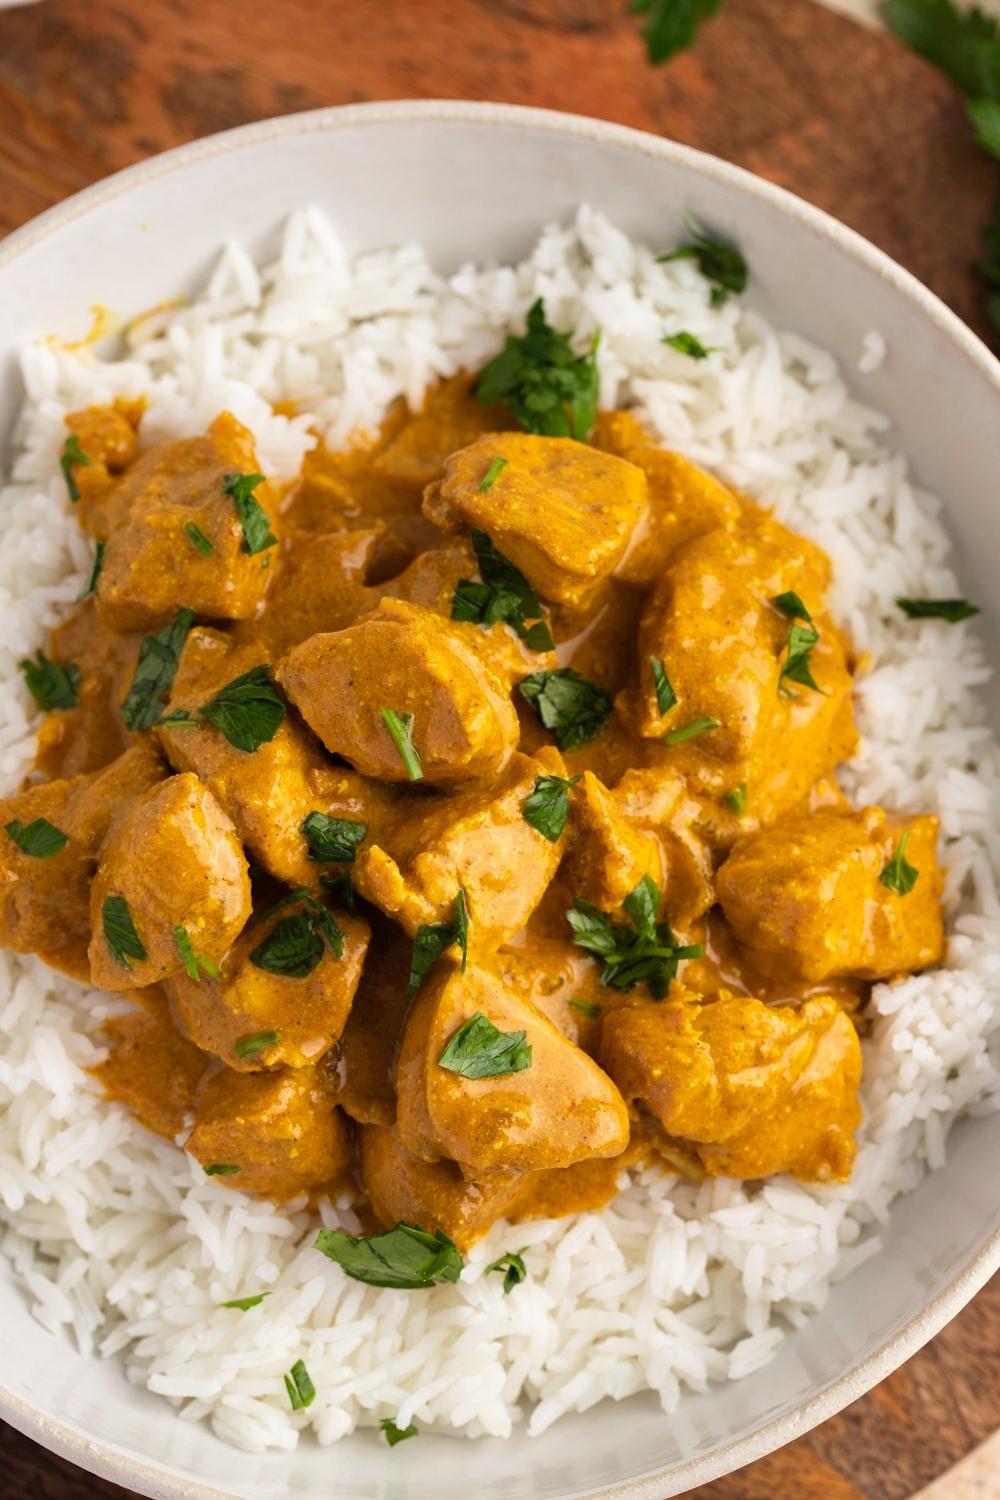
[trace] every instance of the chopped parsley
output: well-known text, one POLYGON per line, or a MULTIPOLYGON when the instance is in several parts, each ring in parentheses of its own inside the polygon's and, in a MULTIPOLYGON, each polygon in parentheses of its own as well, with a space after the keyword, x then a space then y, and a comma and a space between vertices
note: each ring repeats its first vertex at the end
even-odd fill
POLYGON ((394 1447, 401 1442, 419 1435, 416 1425, 411 1423, 405 1428, 400 1429, 392 1419, 386 1418, 381 1420, 380 1427, 390 1447, 394 1447))
POLYGON ((673 745, 680 744, 721 727, 719 721, 711 717, 703 716, 677 728, 664 736, 662 741, 663 745, 673 745))
POLYGON ((525 1030, 506 1033, 499 1030, 483 1012, 475 1012, 451 1037, 438 1059, 439 1066, 464 1078, 475 1079, 507 1075, 529 1069, 533 1058, 531 1044, 527 1043, 525 1030))
POLYGON ((553 775, 537 777, 533 790, 522 804, 522 817, 551 843, 557 842, 564 831, 569 817, 569 791, 582 779, 579 775, 568 778, 553 775))
POLYGON ((383 707, 380 712, 382 720, 401 758, 409 780, 413 782, 422 780, 424 775, 418 752, 414 746, 412 737, 414 720, 412 714, 407 712, 400 713, 388 707, 383 707))
POLYGON ((665 335, 661 341, 678 352, 698 361, 707 359, 714 350, 711 346, 706 346, 694 335, 686 331, 681 331, 671 335, 665 335))
POLYGON ((736 816, 742 816, 746 811, 748 799, 748 787, 745 781, 724 794, 724 801, 729 808, 736 816))
POLYGON ((5 825, 5 830, 22 853, 27 856, 40 859, 49 859, 63 850, 69 843, 69 836, 43 816, 24 826, 19 820, 12 820, 5 825))
POLYGON ((241 1169, 239 1165, 222 1163, 215 1163, 204 1166, 204 1171, 205 1175, 210 1177, 215 1176, 228 1176, 238 1174, 241 1169))
POLYGON ((41 709, 47 711, 72 708, 76 705, 80 676, 79 668, 73 663, 62 664, 51 660, 39 649, 34 660, 26 659, 19 663, 27 687, 41 709))
POLYGON ((455 918, 452 923, 440 922, 418 926, 414 939, 406 993, 410 997, 419 991, 427 974, 444 952, 455 943, 459 944, 462 953, 461 972, 466 972, 469 920, 465 891, 459 887, 455 900, 455 918))
POLYGON ((334 818, 317 811, 311 811, 300 826, 308 846, 308 859, 320 863, 336 862, 343 863, 354 863, 357 849, 367 834, 368 825, 354 820, 334 818))
POLYGON ((703 945, 679 945, 667 922, 657 922, 660 894, 656 883, 646 874, 625 900, 624 907, 632 928, 612 922, 606 914, 579 897, 566 915, 573 932, 573 942, 603 962, 601 981, 609 987, 621 991, 628 991, 645 981, 653 998, 659 1001, 665 997, 682 959, 703 957, 703 945))
POLYGON ((203 975, 212 980, 218 980, 220 976, 219 968, 208 958, 195 952, 186 928, 182 926, 175 926, 174 931, 175 942, 179 952, 185 972, 192 981, 199 983, 203 975))
POLYGON ((402 1221, 389 1230, 370 1237, 353 1237, 341 1231, 325 1229, 318 1233, 313 1246, 340 1266, 347 1275, 369 1285, 399 1289, 422 1289, 436 1284, 457 1282, 463 1268, 463 1259, 455 1243, 441 1229, 431 1234, 414 1225, 402 1221))
POLYGON ((539 297, 528 311, 524 336, 508 335, 503 349, 480 371, 475 394, 485 404, 501 401, 529 433, 573 438, 583 442, 588 438, 596 420, 599 386, 596 356, 599 335, 595 335, 587 354, 575 355, 568 334, 555 331, 546 320, 543 301, 539 297))
POLYGON ((533 674, 523 679, 517 686, 521 696, 532 706, 545 728, 553 732, 558 746, 565 750, 575 748, 594 738, 603 728, 612 710, 611 695, 570 668, 559 668, 533 674))
POLYGON ((320 876, 320 885, 326 890, 352 915, 357 915, 357 904, 356 895, 351 877, 348 871, 335 874, 329 873, 320 876))
POLYGON ((793 696, 785 685, 787 681, 799 683, 819 692, 823 692, 812 676, 810 656, 813 649, 819 641, 819 632, 813 623, 811 614, 797 593, 788 591, 772 598, 771 603, 791 621, 786 644, 786 655, 779 677, 779 691, 786 696, 793 696))
POLYGON ((602 1007, 596 1003, 590 1002, 577 998, 569 998, 566 1003, 569 1007, 586 1016, 591 1019, 598 1019, 602 1013, 602 1007))
POLYGON ((719 10, 723 0, 631 0, 629 8, 631 13, 648 17, 641 33, 646 45, 648 60, 655 65, 660 64, 679 51, 691 46, 701 23, 719 10))
POLYGON ((677 697, 665 671, 663 661, 652 654, 649 658, 649 663, 653 679, 659 713, 662 718, 677 702, 677 697))
POLYGON ((314 1386, 304 1362, 301 1358, 293 1366, 290 1372, 284 1376, 284 1383, 293 1412, 305 1409, 314 1401, 316 1393, 314 1386))
POLYGON ((461 579, 457 585, 452 603, 451 619, 476 623, 486 630, 501 621, 506 622, 532 651, 549 651, 554 645, 548 623, 542 617, 542 608, 536 594, 521 571, 496 549, 490 537, 484 531, 473 529, 471 539, 483 582, 461 579), (527 620, 536 621, 529 626, 527 620))
POLYGON ((250 1310, 260 1305, 271 1292, 265 1292, 242 1298, 232 1299, 221 1304, 222 1308, 244 1311, 250 1310))
POLYGON ((994 98, 982 97, 967 100, 967 111, 976 133, 976 139, 978 144, 995 156, 1000 157, 1000 97, 994 98))
POLYGON ((119 965, 127 970, 132 969, 133 961, 144 962, 149 958, 147 952, 138 934, 125 898, 120 895, 110 895, 105 898, 102 908, 102 920, 104 935, 112 956, 119 965))
POLYGON ((941 619, 950 623, 957 623, 981 613, 980 608, 963 599, 917 599, 897 596, 896 604, 910 619, 941 619))
POLYGON ((167 625, 155 634, 145 637, 141 644, 132 684, 122 705, 122 717, 127 728, 134 732, 147 730, 159 723, 174 679, 185 642, 193 621, 193 611, 182 607, 167 625))
POLYGON ((247 753, 252 753, 273 739, 286 716, 284 703, 266 665, 259 665, 233 680, 199 710, 200 716, 219 730, 233 747, 247 753))
POLYGON ((74 465, 89 467, 93 462, 90 456, 82 449, 78 436, 71 432, 64 442, 59 463, 64 477, 71 502, 78 502, 80 494, 74 471, 74 465))
POLYGON ((252 492, 264 482, 264 475, 231 473, 223 481, 223 492, 232 499, 243 530, 243 551, 252 556, 276 545, 277 539, 271 531, 268 515, 252 492))
POLYGON ((90 571, 84 586, 74 602, 78 604, 82 602, 91 595, 97 596, 97 586, 102 568, 106 545, 105 541, 97 541, 95 545, 95 552, 90 571))
POLYGON ((881 872, 879 877, 882 884, 899 896, 905 896, 913 889, 919 877, 919 870, 905 860, 905 851, 911 832, 907 830, 901 834, 898 845, 893 856, 881 872))
POLYGON ((192 545, 201 555, 206 556, 213 554, 215 550, 214 545, 194 522, 187 522, 184 527, 185 534, 192 545))
POLYGON ((460 967, 460 971, 464 974, 467 968, 468 954, 468 938, 470 921, 465 891, 460 886, 455 899, 455 937, 462 955, 460 967))
POLYGON ((281 1034, 277 1031, 267 1031, 252 1034, 238 1040, 234 1046, 234 1055, 241 1060, 256 1056, 264 1050, 278 1045, 281 1034))
POLYGON ((722 305, 731 294, 740 294, 745 290, 748 278, 747 266, 743 257, 735 247, 691 226, 691 239, 672 252, 658 257, 661 264, 685 258, 695 259, 702 274, 712 285, 710 301, 713 306, 722 305))
POLYGON ((484 1275, 504 1271, 503 1292, 504 1296, 509 1295, 512 1290, 527 1279, 527 1270, 521 1253, 508 1252, 486 1267, 484 1275))
POLYGON ((314 902, 312 909, 281 918, 271 932, 249 955, 250 963, 263 971, 290 978, 304 978, 311 974, 323 957, 326 940, 337 959, 343 954, 343 934, 325 908, 314 902))
POLYGON ((490 491, 500 474, 510 461, 506 458, 497 454, 491 461, 482 480, 477 488, 480 493, 486 493, 490 491))

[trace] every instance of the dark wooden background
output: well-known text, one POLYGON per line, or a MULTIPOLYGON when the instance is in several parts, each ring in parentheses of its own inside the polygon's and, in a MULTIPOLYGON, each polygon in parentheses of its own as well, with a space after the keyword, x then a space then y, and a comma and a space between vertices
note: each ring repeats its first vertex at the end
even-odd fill
MULTIPOLYGON (((969 269, 1000 182, 995 164, 973 146, 960 104, 945 80, 890 39, 801 0, 730 0, 719 18, 705 27, 696 49, 655 70, 648 66, 625 0, 239 0, 47 0, 0 14, 0 234, 98 178, 171 145, 254 119, 324 105, 399 97, 460 97, 522 102, 596 115, 666 135, 726 157, 797 192, 861 231, 918 275, 982 333, 982 290, 969 269)), ((698 1500, 906 1500, 1000 1427, 1000 1283, 994 1282, 932 1344, 861 1401, 777 1454, 697 1492, 698 1500)), ((58 1460, 0 1423, 0 1500, 88 1500, 125 1494, 58 1460)))

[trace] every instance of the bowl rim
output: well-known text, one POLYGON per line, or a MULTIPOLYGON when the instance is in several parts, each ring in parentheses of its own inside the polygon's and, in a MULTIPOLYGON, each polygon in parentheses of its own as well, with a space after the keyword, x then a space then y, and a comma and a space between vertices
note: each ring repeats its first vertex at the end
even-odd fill
MULTIPOLYGON (((327 107, 253 122, 172 148, 104 178, 41 213, 0 241, 0 271, 77 218, 143 185, 199 162, 278 138, 390 123, 455 123, 535 131, 613 146, 688 167, 708 179, 771 206, 833 245, 888 285, 931 321, 1000 396, 1000 363, 979 336, 918 279, 855 230, 791 192, 721 158, 646 131, 587 116, 541 108, 481 101, 404 99, 327 107)), ((587 1500, 664 1500, 739 1469, 802 1435, 858 1399, 920 1349, 964 1307, 1000 1267, 1000 1229, 989 1236, 926 1306, 861 1362, 837 1376, 796 1409, 767 1420, 750 1433, 664 1471, 591 1492, 587 1500)), ((97 1442, 72 1423, 43 1413, 0 1381, 0 1418, 45 1448, 96 1475, 159 1500, 233 1500, 234 1492, 184 1476, 111 1443, 97 1442)))

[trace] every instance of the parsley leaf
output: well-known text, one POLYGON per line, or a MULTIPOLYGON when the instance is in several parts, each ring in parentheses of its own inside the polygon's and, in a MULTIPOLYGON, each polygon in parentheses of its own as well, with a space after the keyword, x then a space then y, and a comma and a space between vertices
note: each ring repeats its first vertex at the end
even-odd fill
POLYGON ((214 545, 194 522, 187 522, 184 527, 185 535, 197 551, 204 556, 212 555, 215 550, 214 545))
POLYGON ((106 543, 98 540, 95 545, 95 552, 89 575, 83 589, 74 602, 79 604, 92 594, 96 596, 98 580, 102 569, 106 543))
POLYGON ((201 717, 218 728, 230 744, 241 751, 251 753, 274 738, 287 714, 280 693, 271 678, 268 665, 260 665, 241 675, 222 688, 219 693, 199 710, 201 717))
POLYGON ((232 499, 243 530, 243 551, 251 555, 259 553, 275 545, 278 540, 271 531, 268 515, 254 496, 252 492, 264 482, 264 476, 260 474, 247 475, 232 472, 223 479, 223 492, 232 499))
POLYGON ((800 619, 812 624, 812 616, 799 595, 793 591, 787 591, 772 598, 770 602, 791 620, 800 619))
POLYGON ((554 645, 548 624, 542 617, 542 609, 537 596, 520 570, 495 548, 493 542, 484 531, 473 529, 471 538, 483 582, 479 584, 467 579, 460 580, 453 595, 451 618, 476 623, 487 629, 504 620, 533 651, 552 650, 554 645), (536 623, 528 627, 526 619, 535 619, 536 623))
POLYGON ((410 997, 419 991, 427 974, 443 953, 457 941, 462 952, 461 972, 465 972, 467 960, 469 919, 465 891, 460 886, 455 899, 455 919, 453 923, 441 922, 418 926, 414 939, 406 993, 410 997))
POLYGON ((595 422, 600 388, 595 355, 600 335, 596 335, 587 354, 575 355, 568 334, 556 332, 546 321, 543 301, 539 297, 528 311, 524 336, 508 335, 503 350, 482 369, 476 387, 476 396, 485 404, 501 401, 528 432, 551 436, 573 437, 582 442, 588 438, 595 422))
POLYGON ((220 972, 215 963, 203 955, 196 954, 186 928, 182 926, 175 926, 174 937, 185 971, 190 979, 199 983, 203 975, 212 980, 219 980, 220 972))
POLYGON ((591 1019, 597 1019, 602 1013, 602 1009, 600 1005, 577 998, 569 998, 566 1003, 569 1007, 586 1016, 591 1019))
POLYGON ((507 1075, 531 1068, 532 1048, 526 1041, 525 1030, 506 1033, 499 1030, 483 1012, 475 1012, 451 1037, 438 1059, 439 1066, 464 1078, 476 1079, 507 1075))
POLYGON ((320 876, 320 885, 352 915, 357 915, 357 906, 356 895, 350 874, 345 871, 337 874, 329 873, 320 876))
POLYGON ((606 914, 579 897, 566 915, 573 932, 573 942, 603 962, 601 982, 618 991, 628 991, 644 981, 654 999, 663 999, 682 959, 703 957, 702 944, 685 946, 679 945, 667 922, 657 922, 660 894, 656 884, 647 874, 625 900, 624 907, 632 926, 613 923, 606 914))
POLYGON ((722 0, 630 0, 630 13, 649 16, 641 33, 646 44, 648 59, 654 65, 660 64, 678 52, 692 45, 698 28, 703 21, 716 13, 722 4, 722 0))
POLYGON ((404 1429, 399 1428, 392 1419, 386 1418, 381 1420, 380 1427, 390 1447, 394 1447, 401 1442, 419 1435, 416 1425, 411 1423, 404 1429))
POLYGON ((678 352, 698 361, 708 358, 714 350, 711 346, 706 346, 694 335, 686 331, 681 331, 672 335, 665 335, 661 341, 678 352))
POLYGON ((284 1382, 292 1410, 297 1411, 307 1408, 315 1398, 315 1388, 304 1362, 300 1359, 293 1366, 290 1372, 284 1376, 284 1382))
POLYGON ((582 779, 579 775, 568 778, 552 775, 537 777, 533 790, 522 804, 522 817, 550 842, 555 843, 563 833, 569 817, 569 791, 582 779))
POLYGON ((743 257, 735 247, 691 226, 691 240, 674 251, 656 258, 662 263, 687 258, 695 259, 702 274, 712 285, 710 301, 713 306, 723 305, 730 294, 741 294, 746 288, 748 277, 747 265, 743 257))
POLYGON ((460 886, 455 899, 455 930, 456 940, 462 955, 460 969, 462 973, 466 973, 468 956, 468 940, 470 921, 465 891, 460 886))
POLYGON ((903 41, 947 74, 964 93, 976 97, 1000 99, 1000 23, 975 6, 965 12, 948 0, 888 0, 884 8, 887 25, 903 41))
POLYGON ((422 780, 424 775, 419 756, 412 739, 414 718, 412 714, 407 712, 400 713, 391 708, 383 707, 380 712, 382 720, 403 762, 408 778, 412 782, 422 780))
POLYGON ((203 1170, 206 1176, 228 1176, 238 1174, 241 1169, 239 1165, 220 1163, 214 1163, 205 1166, 203 1170))
POLYGON ((545 728, 552 731, 559 747, 564 750, 578 747, 595 737, 603 728, 612 710, 611 695, 570 668, 560 668, 531 674, 517 685, 522 697, 532 706, 545 728))
POLYGON ((819 632, 812 622, 812 616, 798 594, 793 591, 788 591, 772 598, 771 603, 793 622, 789 629, 786 646, 786 657, 779 676, 779 690, 786 696, 792 696, 784 686, 786 680, 807 686, 818 692, 823 692, 812 676, 810 658, 811 652, 819 640, 819 632), (798 624, 800 620, 808 622, 804 625, 798 624))
POLYGON ((660 658, 652 655, 648 659, 654 683, 659 714, 663 717, 677 702, 677 697, 667 676, 663 662, 660 658))
POLYGON ((311 811, 300 826, 308 846, 308 859, 320 863, 334 862, 354 863, 357 849, 367 834, 368 825, 355 820, 334 818, 317 811, 311 811))
POLYGON ((280 919, 269 935, 249 955, 250 963, 263 971, 291 978, 306 978, 317 967, 324 954, 324 937, 337 958, 341 957, 343 950, 343 935, 327 910, 314 903, 318 909, 300 912, 280 919))
POLYGON ((167 625, 156 634, 145 637, 141 644, 135 672, 130 689, 122 704, 122 716, 127 728, 134 732, 147 730, 159 722, 176 673, 182 651, 193 620, 193 611, 182 607, 167 625))
POLYGON ((882 871, 879 878, 882 884, 899 896, 905 896, 913 889, 919 877, 919 871, 905 860, 905 851, 911 832, 907 830, 901 834, 898 845, 892 858, 882 871))
POLYGON ((72 432, 65 440, 59 462, 72 504, 78 502, 80 495, 74 472, 74 465, 89 467, 93 462, 89 455, 81 448, 78 436, 72 432))
POLYGON ((975 98, 967 101, 967 110, 976 132, 976 138, 979 145, 996 156, 1000 156, 1000 99, 984 98, 975 98))
POLYGON ((62 851, 69 844, 69 836, 44 817, 39 817, 25 826, 18 820, 12 820, 5 825, 5 830, 22 853, 33 858, 48 859, 62 851))
POLYGON ((269 1296, 271 1292, 265 1292, 242 1298, 233 1299, 219 1305, 224 1308, 244 1311, 252 1309, 260 1305, 265 1298, 269 1296))
POLYGON ((80 679, 80 669, 71 663, 63 664, 51 660, 39 649, 34 660, 26 659, 19 663, 26 685, 40 708, 46 711, 75 707, 80 679))
POLYGON ((132 960, 146 962, 148 954, 138 934, 125 898, 119 895, 110 895, 105 898, 102 908, 102 922, 105 939, 112 956, 119 965, 127 970, 132 969, 132 960))
POLYGON ((483 478, 478 487, 479 493, 486 493, 490 491, 499 475, 508 464, 510 460, 498 454, 491 461, 483 478))
POLYGON ((527 1270, 521 1253, 508 1252, 486 1267, 484 1274, 504 1271, 503 1295, 507 1296, 516 1286, 524 1282, 527 1278, 527 1270))
POLYGON ((896 604, 910 619, 932 618, 945 620, 950 623, 957 623, 980 613, 980 609, 964 599, 915 599, 897 596, 896 604))
POLYGON ((724 801, 731 811, 738 816, 742 816, 746 811, 748 799, 748 787, 745 781, 724 794, 724 801))
POLYGON ((664 736, 662 741, 663 745, 676 745, 697 737, 720 727, 720 722, 708 716, 703 716, 677 728, 664 736))
POLYGON ((463 1267, 463 1259, 454 1242, 441 1229, 431 1234, 416 1226, 401 1221, 392 1229, 367 1238, 353 1237, 337 1230, 320 1230, 313 1246, 340 1266, 348 1276, 370 1285, 400 1289, 421 1289, 439 1283, 457 1283, 463 1267))
POLYGON ((248 1035, 238 1040, 235 1044, 233 1050, 235 1055, 241 1059, 257 1056, 261 1051, 278 1045, 281 1034, 277 1031, 267 1031, 248 1035))

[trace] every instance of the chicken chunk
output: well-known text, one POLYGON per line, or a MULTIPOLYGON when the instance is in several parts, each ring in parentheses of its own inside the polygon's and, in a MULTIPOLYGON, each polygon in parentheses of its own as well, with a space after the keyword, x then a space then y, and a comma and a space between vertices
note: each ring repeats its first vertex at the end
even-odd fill
POLYGON ((391 432, 386 443, 380 447, 374 458, 375 467, 380 473, 421 490, 438 477, 449 454, 471 443, 482 434, 495 433, 509 424, 510 420, 501 404, 484 404, 474 394, 472 376, 461 375, 429 388, 420 411, 400 413, 390 421, 391 432))
POLYGON ((453 1161, 426 1162, 407 1149, 394 1127, 367 1126, 362 1130, 360 1140, 362 1182, 377 1220, 386 1229, 401 1221, 417 1224, 427 1232, 443 1231, 463 1250, 482 1237, 516 1202, 523 1189, 524 1177, 516 1174, 498 1175, 484 1182, 468 1181, 453 1161))
POLYGON ((628 582, 647 587, 658 583, 664 569, 682 545, 718 527, 732 529, 741 517, 741 506, 738 497, 717 479, 678 453, 649 445, 630 449, 624 457, 646 475, 649 505, 637 530, 634 542, 618 570, 618 576, 628 582))
POLYGON ((172 1141, 179 1135, 193 1112, 198 1091, 213 1061, 178 1032, 170 1018, 165 998, 155 986, 135 993, 141 1002, 124 1014, 107 1020, 102 1032, 109 1049, 106 1059, 91 1072, 110 1097, 123 1102, 145 1128, 172 1141))
POLYGON ((687 795, 686 781, 675 772, 663 767, 627 770, 612 791, 615 806, 628 825, 654 834, 664 851, 665 875, 663 886, 666 909, 675 925, 685 928, 709 909, 715 901, 714 874, 711 851, 700 831, 702 812, 700 804, 687 795))
POLYGON ((38 952, 51 963, 80 977, 90 977, 85 954, 90 936, 90 886, 102 843, 136 798, 162 780, 166 769, 153 747, 143 746, 130 750, 102 770, 66 780, 50 781, 0 802, 0 945, 21 952, 38 952), (62 846, 42 855, 27 831, 43 819, 68 841, 62 846))
POLYGON ((204 1084, 196 1109, 196 1121, 185 1148, 212 1174, 227 1185, 284 1202, 304 1192, 335 1184, 350 1166, 350 1142, 346 1120, 335 1107, 332 1082, 322 1067, 305 1067, 266 1073, 242 1074, 223 1069, 204 1084))
POLYGON ((251 899, 247 864, 231 821, 208 789, 191 773, 170 777, 135 799, 104 847, 90 893, 91 938, 89 954, 93 984, 113 991, 139 988, 167 978, 183 969, 188 950, 216 965, 242 929, 250 913, 251 899))
POLYGON ((613 1012, 603 1023, 600 1059, 628 1101, 642 1101, 671 1137, 689 1149, 706 1174, 754 1178, 786 1171, 804 1181, 844 1180, 849 1175, 855 1152, 853 1133, 859 1122, 860 1046, 852 1023, 831 997, 812 998, 797 1008, 768 1006, 754 998, 722 992, 706 1005, 678 987, 669 1001, 659 1005, 635 1005, 613 1012))
POLYGON ((125 727, 120 706, 134 676, 141 638, 120 635, 105 628, 98 616, 94 597, 83 600, 52 634, 51 657, 65 668, 79 672, 73 707, 48 712, 38 731, 37 767, 49 778, 67 778, 102 768, 137 741, 125 727))
POLYGON ((571 834, 564 875, 574 893, 606 911, 618 913, 627 895, 648 875, 662 891, 665 881, 665 860, 662 845, 655 835, 638 828, 623 815, 614 796, 592 772, 586 771, 571 800, 571 834))
POLYGON ((119 400, 112 405, 99 405, 69 413, 64 420, 71 436, 62 458, 67 459, 67 478, 71 493, 77 492, 81 522, 86 526, 90 515, 99 506, 114 483, 116 476, 135 460, 137 452, 137 430, 142 413, 142 403, 119 400), (80 456, 74 459, 74 449, 80 456))
POLYGON ((374 613, 344 631, 312 637, 293 650, 278 667, 277 678, 293 703, 330 751, 343 756, 365 775, 391 782, 415 779, 384 721, 383 710, 412 717, 412 739, 425 781, 442 782, 497 775, 507 763, 519 737, 517 716, 508 692, 494 674, 471 652, 462 637, 434 613, 403 602, 385 599, 374 613))
POLYGON ((341 531, 307 538, 295 544, 281 559, 277 583, 271 588, 263 614, 252 622, 250 629, 267 647, 274 660, 314 634, 342 630, 375 607, 380 593, 366 584, 369 572, 386 566, 391 573, 404 567, 409 559, 384 523, 361 530, 341 531))
POLYGON ((499 1172, 566 1166, 589 1157, 615 1157, 625 1149, 629 1136, 627 1111, 617 1090, 599 1066, 558 1031, 547 1018, 486 970, 470 966, 465 974, 447 969, 430 981, 414 1005, 402 1041, 397 1070, 399 1136, 406 1147, 424 1161, 455 1160, 467 1178, 474 1180, 499 1172), (523 1033, 531 1050, 529 1066, 492 1076, 468 1077, 441 1066, 440 1058, 461 1028, 476 1015, 483 1015, 500 1033, 523 1033))
POLYGON ((563 605, 579 605, 621 562, 646 502, 646 481, 642 470, 620 458, 569 439, 508 433, 485 435, 447 459, 440 484, 430 486, 425 494, 424 512, 444 530, 453 531, 466 525, 488 532, 497 548, 523 572, 532 586, 544 598, 563 605), (501 459, 507 461, 487 486, 486 477, 501 459))
POLYGON ((882 808, 870 807, 854 813, 830 807, 739 840, 718 873, 719 898, 737 939, 754 966, 770 978, 817 984, 848 975, 872 981, 924 968, 939 961, 945 948, 941 907, 942 875, 936 859, 937 819, 931 816, 890 820, 882 808), (918 872, 914 884, 904 893, 891 887, 891 864, 905 834, 905 862, 918 872))
POLYGON ((362 1124, 393 1125, 396 1115, 395 1066, 398 1047, 411 1001, 402 978, 409 970, 413 941, 393 922, 374 911, 371 940, 356 996, 330 1062, 337 1080, 337 1103, 351 1118, 362 1124))
POLYGON ((360 893, 396 919, 411 936, 421 924, 452 920, 458 889, 464 890, 470 922, 469 939, 472 952, 490 952, 520 929, 542 897, 559 861, 561 847, 542 836, 524 817, 524 805, 540 777, 564 772, 559 752, 542 748, 535 759, 516 753, 498 779, 455 793, 400 806, 397 818, 385 832, 383 845, 371 844, 358 858, 355 880, 360 893))
MULTIPOLYGON (((206 724, 171 728, 165 724, 156 731, 174 769, 195 772, 227 811, 243 844, 269 873, 292 886, 316 884, 322 867, 311 859, 302 823, 314 812, 366 825, 374 839, 393 799, 391 791, 366 782, 347 767, 332 765, 310 733, 292 716, 287 714, 274 737, 249 754, 233 746, 216 727, 206 724)), ((189 634, 174 682, 169 711, 194 711, 228 684, 265 660, 263 649, 249 642, 236 645, 221 632, 196 627, 189 634)))
POLYGON ((284 905, 269 918, 251 923, 221 960, 219 979, 178 973, 164 985, 180 1030, 206 1052, 214 1053, 232 1069, 249 1071, 284 1066, 299 1068, 318 1061, 340 1037, 353 1003, 370 937, 370 926, 360 918, 339 913, 334 918, 340 937, 335 946, 324 932, 325 917, 314 906, 300 901, 284 905), (267 1037, 265 1045, 246 1046, 267 1037))
POLYGON ((268 549, 272 547, 277 498, 267 483, 256 485, 246 499, 259 524, 243 519, 231 489, 237 479, 256 475, 258 467, 251 433, 225 411, 215 420, 207 436, 159 444, 142 455, 104 497, 98 509, 80 518, 105 545, 98 597, 99 615, 109 627, 123 632, 162 625, 183 605, 201 615, 221 619, 245 619, 257 612, 268 582, 268 549))

